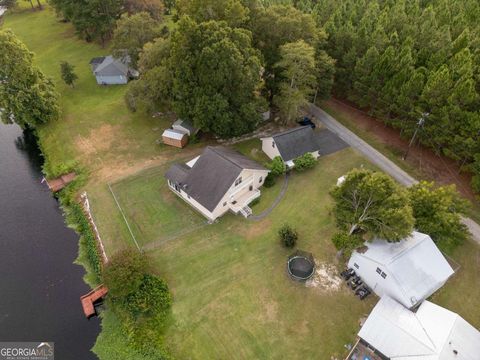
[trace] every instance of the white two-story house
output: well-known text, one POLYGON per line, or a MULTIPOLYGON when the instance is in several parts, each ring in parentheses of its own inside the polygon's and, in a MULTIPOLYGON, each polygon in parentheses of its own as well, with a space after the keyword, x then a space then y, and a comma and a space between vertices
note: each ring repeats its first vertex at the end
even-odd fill
POLYGON ((213 221, 227 212, 231 211, 236 214, 240 213, 245 217, 250 216, 252 212, 248 205, 261 194, 259 189, 263 184, 265 179, 269 172, 266 168, 236 151, 222 146, 214 147, 208 146, 201 155, 184 164, 173 164, 165 175, 171 190, 206 217, 209 221, 213 221))

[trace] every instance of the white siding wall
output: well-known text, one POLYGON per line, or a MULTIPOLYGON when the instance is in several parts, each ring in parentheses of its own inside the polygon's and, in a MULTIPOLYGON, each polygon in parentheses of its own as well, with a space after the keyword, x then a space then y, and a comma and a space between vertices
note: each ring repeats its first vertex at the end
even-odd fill
POLYGON ((351 257, 348 263, 348 267, 354 269, 357 275, 361 277, 364 283, 376 293, 380 297, 387 295, 396 300, 408 308, 414 307, 409 300, 405 298, 404 292, 399 289, 399 285, 395 279, 386 267, 363 256, 354 252, 351 257), (381 269, 386 275, 385 279, 379 274, 377 272, 377 267, 381 269), (358 268, 353 264, 358 264, 358 268))
POLYGON ((261 139, 262 141, 262 150, 269 158, 273 160, 275 157, 280 156, 280 154, 276 145, 272 146, 273 143, 274 145, 274 141, 272 137, 268 137, 270 138, 265 138, 261 139))
POLYGON ((120 84, 127 84, 128 80, 126 76, 120 75, 122 76, 101 76, 97 75, 96 77, 97 83, 98 84, 100 85, 105 84, 111 85, 120 84))

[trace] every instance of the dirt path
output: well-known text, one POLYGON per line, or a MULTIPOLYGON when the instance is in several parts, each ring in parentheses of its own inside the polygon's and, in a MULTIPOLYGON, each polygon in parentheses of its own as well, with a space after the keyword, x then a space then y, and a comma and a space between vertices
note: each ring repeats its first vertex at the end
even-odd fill
POLYGON ((273 210, 280 202, 284 196, 288 187, 289 175, 287 172, 284 177, 284 183, 282 184, 282 188, 279 194, 274 201, 270 207, 261 213, 257 215, 250 216, 248 219, 254 221, 259 221, 263 219, 270 214, 273 210))
MULTIPOLYGON (((356 135, 323 110, 312 104, 310 104, 309 111, 311 114, 331 131, 335 133, 346 142, 359 151, 368 159, 394 178, 400 183, 406 186, 410 186, 418 181, 411 176, 393 162, 356 135)), ((467 226, 476 242, 480 244, 480 225, 475 222, 471 219, 463 217, 462 219, 463 223, 467 226)))
MULTIPOLYGON (((433 150, 419 144, 417 144, 411 148, 407 159, 407 163, 420 170, 425 177, 443 185, 448 184, 455 184, 459 192, 468 199, 475 201, 476 197, 470 186, 471 179, 471 175, 466 173, 460 173, 460 166, 454 161, 444 156, 437 155, 433 150)), ((404 153, 408 147, 409 140, 401 138, 399 130, 386 126, 380 121, 355 108, 347 103, 336 99, 331 99, 326 102, 329 107, 336 112, 345 114, 354 121, 356 126, 363 130, 367 131, 379 142, 393 148, 395 152, 404 153)))

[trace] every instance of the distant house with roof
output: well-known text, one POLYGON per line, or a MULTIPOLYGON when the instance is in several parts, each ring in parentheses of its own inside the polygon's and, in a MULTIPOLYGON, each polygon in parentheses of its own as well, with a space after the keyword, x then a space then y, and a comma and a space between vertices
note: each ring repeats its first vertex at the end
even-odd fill
POLYGON ((127 84, 130 79, 133 78, 138 77, 138 72, 130 67, 130 59, 128 56, 120 58, 115 58, 109 54, 108 56, 98 57, 92 59, 90 63, 92 71, 96 78, 97 84, 102 85, 127 84))
POLYGON ((320 156, 329 154, 335 152, 348 146, 344 141, 327 129, 323 129, 316 131, 309 126, 302 126, 268 137, 262 138, 262 149, 269 158, 273 159, 278 156, 281 157, 285 164, 290 168, 294 167, 293 160, 309 152, 316 159, 320 156))
POLYGON ((248 217, 252 212, 248 205, 261 194, 259 189, 263 184, 265 179, 269 172, 266 168, 236 151, 223 146, 213 147, 208 146, 201 155, 186 163, 179 163, 172 165, 165 175, 171 190, 206 217, 211 222, 229 211, 248 217))
POLYGON ((428 301, 424 301, 415 311, 410 311, 392 298, 384 296, 379 301, 370 314, 358 333, 360 340, 347 358, 348 360, 357 359, 428 360, 480 360, 480 332, 457 314, 428 301))
POLYGON ((453 275, 454 271, 443 255, 428 235, 414 231, 409 237, 398 242, 390 243, 384 240, 378 239, 365 243, 365 246, 354 251, 348 263, 348 267, 354 269, 357 275, 359 275, 365 284, 381 297, 385 295, 389 296, 397 301, 407 308, 413 308, 427 298, 444 285, 447 280, 453 275))

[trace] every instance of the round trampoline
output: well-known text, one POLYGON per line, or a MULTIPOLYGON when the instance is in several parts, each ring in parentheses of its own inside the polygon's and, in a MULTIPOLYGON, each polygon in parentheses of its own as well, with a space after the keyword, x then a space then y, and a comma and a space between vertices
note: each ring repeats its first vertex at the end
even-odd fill
POLYGON ((298 250, 288 258, 287 267, 288 272, 291 278, 295 280, 303 281, 308 279, 314 274, 315 270, 315 264, 313 256, 311 253, 306 252, 298 250))

